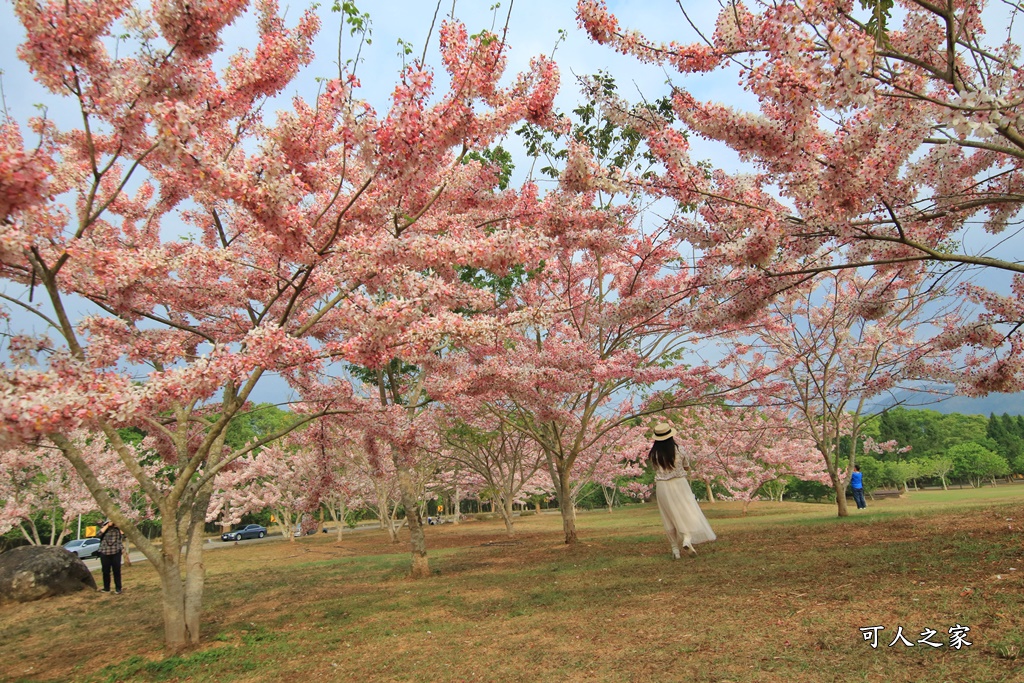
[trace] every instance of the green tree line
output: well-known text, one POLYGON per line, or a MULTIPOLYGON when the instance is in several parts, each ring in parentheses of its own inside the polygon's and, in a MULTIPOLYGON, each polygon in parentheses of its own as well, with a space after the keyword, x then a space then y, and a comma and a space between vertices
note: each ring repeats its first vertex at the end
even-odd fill
POLYGON ((991 415, 987 418, 980 415, 944 414, 931 410, 898 407, 883 414, 877 422, 877 442, 895 441, 897 448, 881 453, 866 453, 858 457, 867 489, 890 488, 904 490, 922 485, 940 485, 945 489, 951 485, 979 487, 986 482, 995 483, 999 478, 1024 476, 1024 416, 991 415))

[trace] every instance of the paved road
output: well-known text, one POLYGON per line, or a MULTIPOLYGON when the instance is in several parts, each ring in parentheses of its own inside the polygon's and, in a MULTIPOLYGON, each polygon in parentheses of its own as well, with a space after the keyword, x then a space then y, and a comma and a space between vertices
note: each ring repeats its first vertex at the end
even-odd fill
MULTIPOLYGON (((285 540, 280 531, 271 531, 262 539, 255 538, 238 541, 223 541, 218 537, 208 537, 204 546, 204 550, 211 550, 238 545, 246 545, 285 540)), ((101 567, 99 558, 87 558, 83 560, 88 568, 92 571, 99 571, 101 567)), ((130 559, 133 564, 137 562, 146 562, 148 558, 140 551, 133 549, 130 553, 130 559)), ((362 524, 353 529, 347 528, 343 529, 344 534, 376 528, 377 522, 370 524, 362 524)), ((336 534, 336 529, 328 526, 328 535, 336 534)))

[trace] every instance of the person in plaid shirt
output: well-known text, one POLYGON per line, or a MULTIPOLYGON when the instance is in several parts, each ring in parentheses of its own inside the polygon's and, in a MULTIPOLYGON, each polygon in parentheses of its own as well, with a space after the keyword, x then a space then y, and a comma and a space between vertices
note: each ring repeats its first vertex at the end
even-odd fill
POLYGON ((100 529, 98 536, 101 540, 98 552, 101 562, 103 581, 103 587, 102 592, 110 592, 110 585, 111 573, 113 574, 115 593, 120 595, 122 591, 121 572, 121 557, 123 550, 123 533, 112 521, 106 520, 100 529))

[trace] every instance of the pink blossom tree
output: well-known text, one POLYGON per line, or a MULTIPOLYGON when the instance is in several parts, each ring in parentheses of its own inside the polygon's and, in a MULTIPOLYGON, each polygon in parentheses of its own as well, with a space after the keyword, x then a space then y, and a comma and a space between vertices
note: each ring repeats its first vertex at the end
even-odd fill
POLYGON ((439 468, 435 475, 432 488, 437 498, 439 513, 452 523, 457 524, 461 523, 461 501, 466 497, 473 494, 475 487, 479 486, 477 475, 467 468, 456 462, 442 460, 439 468))
POLYGON ((717 465, 720 450, 725 442, 725 435, 731 430, 721 425, 727 422, 725 412, 720 405, 692 407, 666 414, 665 418, 677 428, 677 434, 674 438, 679 443, 691 465, 690 477, 692 481, 699 481, 704 484, 706 493, 706 502, 715 503, 714 489, 717 485, 721 489, 722 470, 717 465))
POLYGON ((578 481, 592 483, 601 487, 608 513, 612 512, 620 493, 624 492, 635 497, 644 497, 648 491, 635 485, 631 480, 643 475, 643 466, 651 445, 645 428, 634 426, 610 432, 577 461, 577 467, 580 472, 575 477, 578 481))
POLYGON ((5 450, 0 455, 0 534, 18 527, 25 540, 34 545, 60 545, 69 531, 69 525, 77 516, 95 510, 95 503, 65 459, 45 449, 24 447, 5 450), (49 538, 40 533, 36 520, 41 517, 48 523, 50 530, 49 538))
MULTIPOLYGON (((394 424, 382 422, 382 414, 367 412, 341 418, 323 418, 315 426, 289 438, 295 448, 307 452, 311 466, 308 471, 317 473, 300 486, 305 491, 304 508, 308 514, 317 506, 324 507, 336 522, 342 523, 344 508, 367 510, 377 518, 381 529, 387 532, 392 542, 399 543, 399 531, 409 524, 410 512, 406 509, 399 479, 398 468, 387 446, 396 438, 391 428, 394 424)), ((429 433, 413 432, 407 435, 415 456, 404 460, 414 507, 413 514, 422 516, 428 494, 436 485, 437 460, 421 455, 436 450, 436 440, 429 433)), ((427 414, 420 423, 429 425, 433 417, 427 414)), ((391 416, 406 417, 402 411, 393 411, 391 416)))
POLYGON ((403 511, 404 500, 397 469, 392 458, 386 457, 376 448, 365 448, 352 452, 348 461, 349 477, 359 482, 360 487, 365 491, 363 498, 378 519, 381 529, 387 531, 392 542, 399 543, 399 531, 408 524, 411 515, 418 515, 423 492, 423 481, 417 466, 423 464, 421 459, 405 463, 405 485, 410 498, 413 502, 413 509, 400 517, 399 513, 403 511))
POLYGON ((297 522, 319 500, 312 500, 320 471, 315 453, 308 449, 289 448, 282 442, 269 445, 258 453, 237 459, 230 468, 223 469, 215 482, 216 489, 207 516, 207 521, 221 520, 224 524, 237 524, 243 515, 268 509, 272 510, 283 536, 294 542, 293 530, 297 522))
MULTIPOLYGON (((558 78, 553 64, 543 58, 502 88, 505 43, 487 32, 470 39, 462 25, 448 21, 441 32, 441 53, 452 88, 436 96, 431 69, 418 62, 406 67, 383 116, 357 97, 359 82, 349 71, 325 82, 314 102, 297 98, 272 121, 265 120, 264 106, 287 87, 308 62, 320 19, 308 11, 289 29, 273 0, 258 0, 253 51, 240 50, 218 72, 212 58, 221 48, 220 32, 249 7, 245 0, 161 0, 148 4, 47 1, 14 6, 28 37, 18 51, 39 83, 80 112, 81 126, 66 131, 44 117, 0 126, 5 152, 0 162, 0 276, 22 288, 23 295, 2 294, 4 306, 45 326, 47 334, 17 333, 8 340, 9 363, 0 373, 0 446, 48 441, 72 464, 105 515, 116 521, 161 576, 166 645, 174 651, 198 643, 203 585, 203 528, 217 475, 233 462, 325 413, 366 409, 346 382, 318 382, 334 358, 379 369, 396 357, 420 357, 444 338, 467 338, 488 327, 483 315, 471 320, 455 311, 472 308, 479 295, 455 277, 454 266, 470 265, 499 271, 511 263, 530 263, 541 258, 544 205, 534 186, 500 192, 493 163, 466 158, 524 119, 546 125, 558 78), (225 447, 226 430, 262 378, 274 371, 286 376, 306 398, 299 420, 242 448, 225 447), (161 517, 161 544, 152 543, 122 510, 71 435, 78 428, 103 436, 161 517), (168 477, 156 479, 116 431, 136 425, 153 439, 148 456, 159 458, 168 477), (195 231, 195 236, 179 236, 180 225, 195 231)), ((424 573, 426 551, 413 572, 424 573)))
POLYGON ((772 489, 781 498, 784 485, 772 486, 791 477, 807 481, 830 482, 829 476, 815 443, 782 411, 770 408, 713 406, 685 411, 676 421, 678 434, 676 438, 682 451, 690 460, 695 478, 712 481, 726 490, 733 499, 742 501, 744 515, 753 500, 767 488, 772 489))
MULTIPOLYGON (((648 234, 633 229, 631 208, 624 207, 578 211, 572 219, 582 232, 565 234, 542 270, 518 288, 506 305, 521 313, 521 322, 489 350, 481 348, 451 360, 451 372, 438 381, 444 391, 465 393, 485 402, 492 414, 535 440, 542 450, 560 503, 566 543, 575 543, 574 483, 588 479, 576 477, 579 459, 602 453, 599 443, 627 427, 638 417, 706 400, 717 392, 738 391, 755 379, 766 376, 767 368, 749 368, 748 376, 736 379, 719 371, 732 362, 728 354, 717 363, 688 365, 680 361, 686 351, 702 346, 707 341, 707 312, 690 306, 689 299, 695 292, 691 273, 680 265, 682 244, 669 230, 655 229, 648 234)), ((588 191, 588 201, 598 202, 595 191, 588 191)), ((580 174, 578 182, 586 182, 587 174, 580 174)), ((587 155, 582 147, 572 154, 587 155)))
POLYGON ((711 287, 734 294, 727 314, 741 317, 764 305, 774 295, 820 272, 843 268, 934 268, 961 279, 958 295, 982 308, 982 314, 939 332, 936 344, 965 349, 968 358, 957 378, 961 392, 1015 391, 1024 387, 1020 323, 1023 319, 1024 266, 1010 254, 996 252, 1002 239, 979 245, 972 224, 998 236, 1019 219, 1024 150, 1020 119, 1022 112, 1020 46, 1009 26, 1020 20, 1021 6, 1008 4, 999 9, 982 0, 898 3, 898 12, 885 0, 846 0, 725 3, 712 30, 694 32, 692 42, 657 43, 621 26, 602 0, 578 0, 579 21, 595 41, 673 73, 671 118, 617 101, 609 106, 640 131, 661 166, 657 175, 633 180, 656 196, 670 197, 683 208, 673 223, 702 250, 701 271, 711 287), (688 77, 707 74, 734 79, 758 101, 748 108, 701 100, 688 77), (692 135, 726 145, 753 166, 753 173, 709 169, 689 154, 692 135), (965 274, 982 271, 1012 275, 1012 285, 1003 291, 970 283, 965 274), (986 26, 986 15, 999 24, 986 26))
POLYGON ((323 420, 317 425, 296 437, 308 436, 306 447, 319 451, 317 460, 318 475, 312 500, 319 502, 322 520, 324 511, 335 524, 337 531, 337 541, 341 542, 344 527, 348 524, 348 513, 364 507, 366 503, 366 492, 352 473, 352 466, 348 456, 351 446, 347 439, 336 439, 334 430, 329 430, 323 420))
POLYGON ((783 390, 773 392, 773 401, 794 411, 824 460, 836 496, 839 517, 847 515, 845 494, 865 422, 875 419, 900 399, 892 393, 898 389, 912 391, 921 378, 953 377, 949 353, 924 340, 928 328, 942 323, 944 312, 929 289, 922 284, 893 277, 862 277, 851 271, 837 271, 823 276, 822 287, 805 286, 770 305, 775 323, 758 328, 755 349, 777 363, 787 380, 783 390))
POLYGON ((440 427, 445 435, 441 459, 452 462, 480 477, 478 488, 494 491, 496 507, 503 519, 508 536, 514 536, 513 504, 544 490, 538 474, 545 466, 543 455, 536 443, 520 431, 514 429, 503 421, 465 406, 461 412, 444 418, 440 427))
MULTIPOLYGON (((0 533, 18 526, 26 540, 33 544, 59 545, 71 530, 70 525, 77 516, 97 510, 95 501, 69 462, 53 447, 21 446, 0 451, 0 533), (49 539, 42 538, 35 523, 36 516, 41 514, 48 517, 50 532, 49 539)), ((116 500, 125 514, 135 520, 150 517, 149 511, 139 507, 137 482, 121 467, 115 452, 107 446, 105 439, 80 430, 70 436, 95 471, 108 494, 116 500)))
MULTIPOLYGON (((590 480, 587 467, 615 454, 615 449, 603 449, 600 443, 613 441, 641 417, 713 399, 714 395, 728 392, 741 393, 769 371, 762 367, 746 367, 747 377, 734 377, 723 372, 732 362, 729 352, 714 362, 702 362, 686 355, 707 346, 715 335, 738 332, 745 323, 718 320, 713 306, 693 306, 701 281, 687 264, 691 247, 671 225, 643 219, 645 204, 630 176, 649 173, 652 159, 639 144, 639 132, 604 106, 582 105, 573 111, 576 121, 564 138, 549 139, 527 126, 524 131, 531 152, 549 155, 552 165, 540 170, 557 179, 561 189, 575 194, 573 204, 565 202, 549 256, 503 303, 514 322, 507 335, 451 361, 452 370, 442 381, 443 390, 484 399, 492 414, 535 440, 543 452, 561 510, 566 544, 577 541, 574 506, 576 487, 590 480)), ((613 95, 614 81, 599 75, 587 81, 591 89, 613 95)))

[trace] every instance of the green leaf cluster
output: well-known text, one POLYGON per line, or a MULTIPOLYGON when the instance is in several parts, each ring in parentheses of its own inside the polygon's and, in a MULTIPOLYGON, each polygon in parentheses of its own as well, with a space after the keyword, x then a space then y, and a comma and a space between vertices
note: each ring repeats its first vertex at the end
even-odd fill
MULTIPOLYGON (((370 13, 366 13, 360 12, 355 2, 348 0, 341 1, 335 0, 331 8, 332 12, 337 12, 342 14, 344 23, 350 28, 350 35, 354 35, 358 33, 365 33, 369 36, 371 32, 370 27, 370 13)), ((366 40, 367 44, 371 44, 371 40, 367 36, 366 40)))
POLYGON ((888 21, 891 19, 891 14, 894 4, 894 0, 860 0, 861 7, 871 11, 871 17, 865 26, 866 31, 883 44, 887 42, 888 21))

